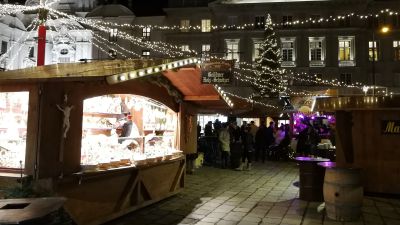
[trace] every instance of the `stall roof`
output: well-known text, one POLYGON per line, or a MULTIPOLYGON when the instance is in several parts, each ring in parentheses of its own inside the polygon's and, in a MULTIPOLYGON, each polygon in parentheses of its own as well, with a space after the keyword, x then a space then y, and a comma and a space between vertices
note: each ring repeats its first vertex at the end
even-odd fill
MULTIPOLYGON (((106 79, 111 84, 119 82, 112 79, 123 74, 127 74, 132 71, 146 70, 148 68, 154 68, 158 66, 167 64, 173 61, 169 59, 130 59, 128 60, 119 60, 85 61, 78 63, 55 64, 43 66, 0 72, 0 83, 21 81, 26 82, 30 82, 45 81, 57 79, 63 80, 70 79, 86 79, 95 78, 106 79)), ((198 106, 205 112, 222 112, 230 109, 228 105, 220 95, 213 85, 209 84, 201 84, 200 80, 201 70, 193 64, 191 67, 178 68, 174 69, 170 69, 163 73, 171 82, 184 96, 184 100, 192 102, 198 106)))
MULTIPOLYGON (((57 64, 14 70, 0 72, 0 83, 21 81, 24 82, 41 82, 50 80, 89 79, 106 79, 111 84, 122 82, 126 79, 129 79, 130 73, 135 70, 137 75, 141 71, 145 71, 149 68, 160 68, 169 64, 179 65, 171 59, 129 59, 127 60, 115 60, 83 61, 80 63, 57 64), (119 79, 124 76, 124 79, 119 79)), ((244 114, 255 107, 245 99, 229 95, 229 97, 234 106, 231 108, 217 90, 212 84, 201 84, 201 70, 195 63, 166 70, 162 74, 171 81, 172 85, 180 91, 184 95, 184 100, 193 103, 197 108, 199 113, 216 113, 236 115, 239 114, 244 114)), ((237 96, 245 96, 250 95, 254 92, 251 87, 240 87, 224 86, 223 89, 237 96)))
POLYGON ((102 60, 97 61, 85 60, 80 63, 73 63, 55 64, 28 68, 15 70, 12 70, 0 72, 0 81, 33 80, 42 80, 58 78, 77 78, 100 77, 106 77, 112 75, 124 73, 135 70, 158 65, 172 61, 168 59, 129 59, 125 60, 102 60))

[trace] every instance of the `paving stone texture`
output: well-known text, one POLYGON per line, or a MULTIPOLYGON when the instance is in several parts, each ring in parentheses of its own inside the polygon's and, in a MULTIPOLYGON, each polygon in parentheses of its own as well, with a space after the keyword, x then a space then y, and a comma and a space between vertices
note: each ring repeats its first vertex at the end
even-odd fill
POLYGON ((354 222, 340 222, 327 218, 320 202, 308 202, 299 199, 299 190, 298 186, 299 174, 298 168, 294 162, 267 162, 265 164, 257 163, 251 171, 238 171, 209 167, 203 167, 196 170, 194 174, 186 176, 185 189, 179 194, 110 222, 105 225, 241 225, 400 225, 400 199, 396 199, 369 197, 364 198, 361 218, 354 222))

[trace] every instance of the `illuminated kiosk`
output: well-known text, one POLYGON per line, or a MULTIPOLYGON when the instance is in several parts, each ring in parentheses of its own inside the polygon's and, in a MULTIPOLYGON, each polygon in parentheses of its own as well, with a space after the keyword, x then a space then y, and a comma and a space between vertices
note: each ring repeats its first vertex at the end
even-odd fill
POLYGON ((338 167, 350 167, 362 169, 362 182, 366 193, 394 194, 399 196, 400 192, 399 175, 400 165, 399 161, 400 153, 398 150, 400 147, 399 137, 400 133, 400 98, 397 96, 376 97, 371 96, 367 97, 354 97, 322 98, 318 99, 315 108, 321 111, 336 111, 336 162, 338 167))
POLYGON ((197 109, 218 108, 230 108, 212 84, 200 85, 200 70, 196 65, 194 60, 133 60, 98 61, 87 63, 52 65, 0 73, 1 87, 0 98, 9 100, 0 102, 1 115, 9 115, 3 121, 14 122, 13 128, 2 132, 22 140, 8 140, 9 147, 22 146, 22 154, 14 155, 12 164, 2 166, 1 170, 10 174, 9 180, 19 176, 11 172, 17 172, 22 160, 22 173, 33 176, 37 184, 46 184, 48 191, 67 198, 65 208, 77 224, 100 224, 137 209, 153 203, 175 194, 183 189, 185 177, 185 154, 197 152, 196 121, 197 109), (128 120, 136 125, 131 127, 131 134, 123 137, 119 135, 128 120))

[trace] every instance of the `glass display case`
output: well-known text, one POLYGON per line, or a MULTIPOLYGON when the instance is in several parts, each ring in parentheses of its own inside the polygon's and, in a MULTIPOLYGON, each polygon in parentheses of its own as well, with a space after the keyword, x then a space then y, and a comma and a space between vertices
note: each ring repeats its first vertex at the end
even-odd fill
POLYGON ((82 126, 82 135, 81 162, 83 171, 102 170, 119 167, 155 163, 171 159, 181 154, 176 148, 176 139, 177 117, 176 113, 160 103, 145 97, 133 95, 117 94, 119 95, 108 95, 91 98, 84 101, 84 106, 82 126))
POLYGON ((19 169, 24 168, 26 149, 27 119, 28 121, 29 92, 0 92, 0 169, 19 169))

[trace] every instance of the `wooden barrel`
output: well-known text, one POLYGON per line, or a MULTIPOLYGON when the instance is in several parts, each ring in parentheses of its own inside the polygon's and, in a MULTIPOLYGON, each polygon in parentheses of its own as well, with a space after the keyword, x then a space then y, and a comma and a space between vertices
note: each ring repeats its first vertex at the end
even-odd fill
POLYGON ((325 176, 324 181, 323 192, 325 203, 325 207, 327 214, 328 218, 333 219, 339 221, 354 221, 359 219, 361 215, 361 209, 363 201, 363 188, 361 178, 361 169, 345 168, 340 168, 334 167, 332 168, 326 168, 325 176))

